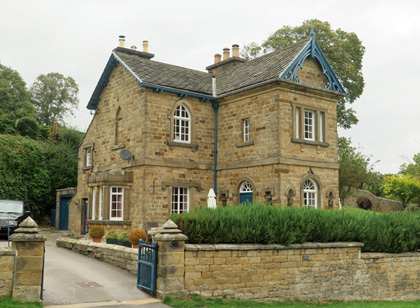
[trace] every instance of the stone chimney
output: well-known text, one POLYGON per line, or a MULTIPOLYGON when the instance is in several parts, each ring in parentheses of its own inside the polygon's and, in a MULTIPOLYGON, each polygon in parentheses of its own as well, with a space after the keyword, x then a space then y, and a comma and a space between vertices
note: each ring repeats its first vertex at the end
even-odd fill
POLYGON ((214 75, 221 71, 229 70, 230 69, 245 62, 246 62, 246 60, 240 57, 239 50, 239 45, 237 44, 233 44, 232 47, 232 56, 230 56, 230 49, 226 47, 226 48, 223 49, 223 60, 221 62, 221 58, 222 56, 219 54, 215 54, 214 57, 214 64, 211 65, 205 68, 209 71, 208 72, 214 75))
POLYGON ((143 51, 144 53, 148 53, 148 40, 144 40, 143 43, 143 51))
POLYGON ((125 37, 124 35, 120 35, 119 38, 119 47, 124 48, 125 41, 125 37))
POLYGON ((223 49, 223 61, 228 60, 230 57, 230 49, 226 47, 226 48, 223 49))
POLYGON ((239 50, 239 45, 237 44, 233 44, 232 47, 232 57, 240 57, 239 50))

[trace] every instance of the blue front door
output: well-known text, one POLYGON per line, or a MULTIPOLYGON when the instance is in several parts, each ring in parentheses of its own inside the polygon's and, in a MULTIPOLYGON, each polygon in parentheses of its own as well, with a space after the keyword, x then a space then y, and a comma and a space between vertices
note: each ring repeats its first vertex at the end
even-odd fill
POLYGON ((244 192, 240 193, 240 204, 245 204, 254 202, 253 201, 253 193, 251 192, 244 192))
POLYGON ((68 230, 68 219, 69 211, 68 204, 71 199, 72 195, 61 195, 60 198, 59 217, 59 230, 68 230))

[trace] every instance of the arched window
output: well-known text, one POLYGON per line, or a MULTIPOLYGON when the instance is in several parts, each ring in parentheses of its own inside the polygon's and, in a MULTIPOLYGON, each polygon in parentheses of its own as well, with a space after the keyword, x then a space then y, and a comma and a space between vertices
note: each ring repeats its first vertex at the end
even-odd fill
POLYGON ((245 181, 241 183, 239 191, 240 195, 240 204, 252 203, 253 201, 253 189, 251 183, 247 181, 245 181))
POLYGON ((304 205, 309 207, 313 207, 317 208, 317 193, 318 195, 317 187, 316 183, 311 179, 308 179, 304 182, 303 187, 303 197, 304 205))
POLYGON ((176 109, 174 113, 173 134, 173 141, 177 142, 190 143, 191 143, 191 117, 189 112, 186 107, 182 104, 181 103, 176 109))

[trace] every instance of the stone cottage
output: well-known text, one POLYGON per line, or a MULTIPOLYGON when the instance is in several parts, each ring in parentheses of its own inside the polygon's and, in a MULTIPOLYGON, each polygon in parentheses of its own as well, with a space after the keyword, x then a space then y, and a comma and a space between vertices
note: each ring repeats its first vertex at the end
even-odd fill
POLYGON ((79 151, 78 190, 69 207, 69 230, 75 234, 83 234, 86 224, 102 224, 108 229, 146 228, 149 223, 162 224, 171 213, 181 213, 205 203, 210 188, 216 190, 218 206, 256 201, 275 204, 309 206, 320 208, 338 208, 338 175, 336 102, 345 95, 345 91, 321 51, 313 34, 311 36, 284 49, 247 61, 240 57, 238 44, 223 50, 223 55, 216 54, 213 64, 204 72, 155 61, 149 52, 147 40, 143 42, 143 51, 124 47, 125 38, 120 36, 120 46, 113 50, 87 107, 95 113, 79 151))

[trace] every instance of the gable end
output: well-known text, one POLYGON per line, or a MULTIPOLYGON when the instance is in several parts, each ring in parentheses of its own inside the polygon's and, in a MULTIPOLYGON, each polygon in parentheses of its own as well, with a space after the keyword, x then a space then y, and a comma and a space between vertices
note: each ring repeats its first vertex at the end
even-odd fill
POLYGON ((279 78, 296 82, 301 82, 298 75, 298 71, 303 68, 303 64, 305 60, 309 57, 318 60, 319 63, 322 69, 323 74, 327 77, 328 81, 324 88, 333 91, 342 93, 346 93, 343 87, 326 59, 314 37, 313 33, 311 33, 311 38, 309 41, 298 55, 280 75, 279 78))

